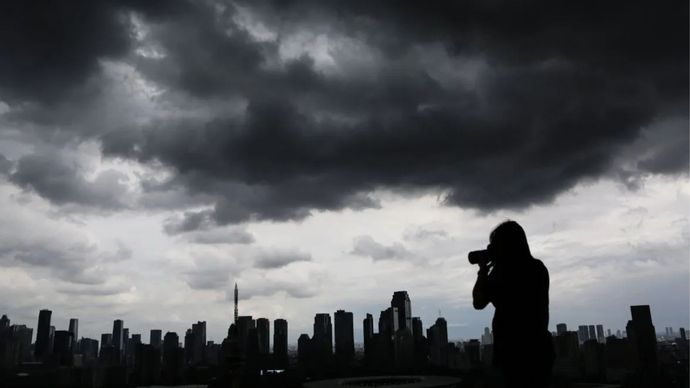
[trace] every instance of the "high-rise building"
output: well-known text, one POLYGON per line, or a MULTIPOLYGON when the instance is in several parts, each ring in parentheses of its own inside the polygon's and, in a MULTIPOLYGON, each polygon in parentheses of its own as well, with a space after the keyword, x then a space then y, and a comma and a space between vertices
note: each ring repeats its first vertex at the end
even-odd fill
POLYGON ((600 325, 596 325, 596 329, 597 339, 600 343, 605 343, 605 338, 603 325, 599 324, 600 325))
POLYGON ((270 321, 265 318, 258 318, 256 321, 257 334, 258 342, 258 350, 259 354, 270 354, 270 321))
POLYGON ((167 332, 164 337, 163 344, 163 348, 166 349, 171 349, 178 348, 179 346, 179 336, 174 332, 167 332))
POLYGON ((9 329, 10 325, 10 320, 4 313, 0 319, 0 332, 2 332, 4 330, 9 329))
POLYGON ((113 325, 112 342, 112 346, 120 352, 124 351, 124 332, 123 321, 118 319, 119 320, 114 320, 113 325))
POLYGON ((71 365, 72 361, 73 352, 72 345, 73 341, 71 332, 67 330, 57 330, 54 334, 54 343, 53 352, 58 358, 59 363, 62 365, 71 365))
POLYGON ((632 318, 627 324, 626 329, 628 337, 633 353, 636 368, 649 369, 654 369, 657 365, 657 349, 656 333, 652 321, 650 307, 647 305, 630 306, 632 318))
MULTIPOLYGON (((27 326, 14 324, 0 329, 0 367, 11 365, 15 365, 20 362, 31 361, 32 357, 31 352, 31 343, 33 335, 33 329, 25 327, 27 326)), ((5 322, 9 323, 9 319, 5 322)))
POLYGON ((184 339, 185 361, 189 366, 193 363, 194 351, 194 335, 191 329, 187 329, 185 335, 184 339))
POLYGON ((484 332, 481 337, 481 345, 489 345, 493 344, 493 336, 490 329, 488 327, 484 327, 484 332))
POLYGON ((102 334, 101 335, 101 341, 100 343, 101 347, 112 346, 112 338, 113 338, 111 333, 104 333, 102 334))
POLYGON ((448 365, 448 356, 447 352, 448 346, 448 339, 447 324, 445 318, 439 317, 434 324, 427 331, 427 335, 429 343, 430 362, 434 365, 444 367, 448 365))
POLYGON ((420 317, 413 317, 412 320, 412 329, 413 337, 416 342, 422 339, 424 334, 423 329, 423 323, 420 317))
POLYGON ((308 334, 301 334, 298 339, 298 362, 303 365, 307 365, 311 361, 312 357, 312 347, 311 340, 308 334))
POLYGON ((149 343, 157 349, 161 349, 162 345, 162 331, 159 329, 153 329, 151 330, 150 331, 150 339, 149 343))
POLYGON ((97 340, 88 338, 81 338, 80 342, 80 349, 84 362, 88 364, 96 361, 98 357, 98 353, 99 343, 97 340))
POLYGON ((287 352, 288 346, 288 322, 284 319, 275 319, 274 322, 274 329, 273 348, 274 358, 279 367, 287 367, 288 356, 287 352))
POLYGON ((561 323, 557 324, 557 335, 560 335, 566 332, 567 332, 567 325, 564 323, 561 323))
POLYGON ((352 359, 354 356, 354 337, 353 314, 352 312, 347 312, 343 310, 339 310, 334 313, 335 333, 335 354, 340 360, 345 361, 352 359))
POLYGON ((373 343, 372 343, 374 335, 373 322, 373 316, 367 312, 365 319, 363 321, 363 340, 365 357, 370 357, 372 353, 372 349, 373 343))
POLYGON ((588 327, 585 325, 582 325, 578 326, 578 335, 579 341, 581 344, 588 340, 589 338, 589 334, 588 327))
POLYGON ((412 330, 411 313, 411 303, 407 291, 395 291, 392 298, 391 303, 391 307, 397 308, 397 315, 398 325, 397 323, 398 330, 407 329, 412 330))
POLYGON ((333 343, 332 326, 330 314, 326 313, 317 313, 314 318, 313 331, 313 335, 311 340, 312 346, 316 359, 324 360, 330 357, 333 352, 333 343))
POLYGON ((687 341, 686 332, 685 328, 680 327, 682 328, 679 329, 680 333, 680 337, 683 341, 687 341))
POLYGON ((204 354, 206 343, 206 321, 198 321, 197 323, 192 325, 191 331, 193 335, 192 345, 191 360, 193 364, 199 364, 204 362, 204 354))
POLYGON ((588 328, 588 336, 590 340, 595 340, 597 339, 595 326, 593 325, 589 325, 588 328))
POLYGON ((179 336, 174 332, 167 332, 163 339, 163 350, 162 354, 163 362, 163 368, 162 373, 163 381, 168 384, 176 384, 179 380, 184 363, 184 350, 179 348, 179 336))
POLYGON ((49 331, 48 351, 48 354, 53 354, 54 342, 55 327, 52 325, 51 324, 49 331))
POLYGON ((399 328, 398 323, 399 325, 398 312, 397 307, 390 307, 385 310, 381 311, 378 324, 379 328, 379 334, 380 334, 389 339, 392 339, 395 332, 397 332, 399 328))
POLYGON ((251 338, 249 334, 250 330, 255 329, 255 321, 252 316, 239 316, 237 322, 237 329, 239 348, 241 354, 246 355, 248 350, 252 347, 256 347, 256 345, 250 343, 251 338))
POLYGON ((72 351, 75 352, 77 351, 78 337, 78 319, 74 318, 71 318, 69 322, 69 327, 68 331, 73 334, 72 335, 72 351))
POLYGON ((52 311, 45 309, 44 310, 40 310, 38 319, 37 332, 37 336, 35 346, 34 353, 37 359, 40 359, 47 355, 50 348, 50 329, 51 317, 52 311))

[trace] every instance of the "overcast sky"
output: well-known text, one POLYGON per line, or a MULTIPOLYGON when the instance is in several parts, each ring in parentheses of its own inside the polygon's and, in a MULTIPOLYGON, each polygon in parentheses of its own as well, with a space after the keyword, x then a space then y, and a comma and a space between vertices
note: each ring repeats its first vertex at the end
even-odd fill
POLYGON ((0 4, 0 239, 0 313, 35 328, 39 309, 51 309, 56 330, 67 329, 69 317, 80 318, 80 335, 99 339, 118 318, 147 341, 149 328, 181 333, 198 320, 207 320, 209 340, 222 341, 232 318, 232 286, 240 284, 240 315, 288 319, 292 344, 300 333, 310 333, 315 312, 354 311, 356 342, 361 342, 361 323, 367 311, 377 318, 397 289, 410 292, 413 316, 421 316, 426 329, 441 313, 448 321, 450 338, 478 338, 494 310, 473 311, 470 292, 478 269, 467 263, 467 252, 486 246, 491 229, 507 218, 524 226, 534 255, 545 263, 550 273, 550 325, 603 324, 614 331, 625 327, 632 304, 650 304, 656 328, 689 326, 688 1, 646 2, 531 2, 471 1, 404 4, 392 1, 83 1, 13 1, 0 4))

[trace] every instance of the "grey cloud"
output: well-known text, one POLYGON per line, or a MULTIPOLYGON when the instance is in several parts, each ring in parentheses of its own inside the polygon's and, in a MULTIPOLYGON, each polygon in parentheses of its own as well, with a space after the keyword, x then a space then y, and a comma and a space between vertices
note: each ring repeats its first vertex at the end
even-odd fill
MULTIPOLYGON (((155 207, 166 201, 181 210, 204 204, 213 210, 190 216, 166 229, 170 233, 257 220, 300 220, 319 210, 360 209, 379 206, 370 193, 380 188, 403 193, 446 192, 444 203, 488 212, 501 209, 520 209, 549 202, 582 181, 615 176, 631 183, 644 174, 687 174, 687 132, 674 132, 668 142, 645 136, 642 128, 675 116, 687 123, 688 92, 686 19, 688 2, 671 2, 652 8, 638 4, 592 6, 549 1, 526 4, 473 2, 434 5, 381 3, 303 1, 242 4, 254 16, 276 30, 276 40, 261 41, 234 19, 237 9, 233 4, 206 2, 93 2, 71 6, 52 5, 40 10, 22 5, 4 6, 20 33, 4 36, 0 42, 21 50, 7 56, 5 77, 0 79, 0 97, 9 101, 34 101, 41 108, 60 95, 64 104, 79 107, 92 90, 81 86, 105 57, 123 61, 166 91, 163 102, 184 107, 188 100, 220 106, 241 100, 249 105, 239 117, 219 108, 200 118, 155 120, 141 127, 89 133, 102 141, 104 154, 170 169, 173 175, 166 187, 147 192, 140 205, 155 207), (280 58, 281 43, 298 31, 322 33, 330 39, 346 38, 356 41, 373 55, 370 72, 336 61, 336 73, 320 70, 317 59, 305 53, 290 59, 280 58), (452 82, 433 74, 423 56, 441 46, 449 62, 459 57, 479 63, 471 82, 452 82), (54 69, 40 63, 35 79, 47 85, 45 93, 19 82, 28 78, 24 65, 55 54, 57 49, 63 50, 54 69), (133 38, 130 12, 138 16, 148 33, 141 42, 133 38), (161 49, 159 57, 136 55, 136 50, 147 43, 161 49), (628 149, 637 142, 648 151, 642 159, 628 149), (53 40, 39 39, 51 28, 58 30, 53 40), (61 15, 44 26, 46 11, 61 15), (72 18, 90 16, 89 23, 74 25, 72 18), (633 170, 621 171, 620 163, 634 164, 633 170)), ((69 168, 28 161, 19 164, 12 181, 60 204, 73 203, 116 209, 125 207, 108 193, 122 189, 114 172, 92 183, 72 177, 69 168), (41 172, 45 169, 66 179, 50 182, 41 172)), ((68 118, 80 121, 74 108, 68 118)))
POLYGON ((129 51, 130 29, 125 15, 109 1, 85 0, 84 1, 14 2, 3 3, 0 7, 0 23, 2 30, 0 37, 0 55, 3 59, 0 63, 0 96, 11 101, 35 101, 48 104, 55 102, 83 84, 90 75, 98 71, 100 58, 117 57, 129 51))
POLYGON ((6 265, 31 267, 46 270, 54 276, 67 282, 90 285, 100 284, 105 281, 105 272, 97 266, 97 251, 94 247, 86 245, 74 245, 67 247, 54 247, 47 243, 43 245, 33 244, 29 245, 19 242, 12 243, 4 241, 0 253, 0 258, 6 265))
POLYGON ((118 295, 126 292, 129 290, 125 287, 117 286, 109 286, 99 285, 97 286, 83 286, 77 287, 73 286, 67 287, 59 287, 55 290, 59 293, 67 295, 80 296, 109 296, 118 295))
POLYGON ((227 285, 230 273, 218 268, 212 268, 210 269, 205 269, 187 272, 185 275, 187 283, 192 289, 203 290, 211 290, 224 288, 227 285))
POLYGON ((185 212, 182 216, 170 217, 165 221, 163 229, 169 235, 180 235, 185 239, 191 242, 201 244, 250 244, 254 242, 254 236, 245 230, 236 227, 224 228, 214 228, 214 223, 212 220, 212 212, 208 211, 201 211, 193 212, 185 212))
MULTIPOLYGON (((296 282, 272 279, 260 283, 262 284, 241 284, 241 292, 242 298, 250 299, 254 297, 264 297, 271 296, 284 291, 288 296, 301 299, 314 297, 320 293, 321 281, 317 278, 310 277, 310 282, 296 282)), ((232 300, 232 291, 228 290, 225 297, 229 300, 232 300)))
POLYGON ((253 235, 245 230, 239 229, 216 229, 211 231, 204 231, 192 233, 189 236, 189 241, 198 244, 250 244, 256 241, 253 235))
POLYGON ((443 239, 448 238, 448 234, 445 230, 438 229, 419 227, 412 227, 407 229, 406 229, 403 235, 404 240, 409 241, 423 241, 431 239, 443 239))
POLYGON ((0 154, 0 176, 9 174, 13 165, 13 163, 7 159, 4 155, 0 154))
POLYGON ((300 262, 311 261, 312 259, 310 254, 296 250, 271 250, 260 253, 254 260, 254 264, 256 268, 267 269, 274 269, 283 267, 294 262, 300 262))
POLYGON ((127 196, 129 189, 125 183, 128 179, 124 174, 114 170, 107 170, 100 173, 92 180, 85 179, 83 173, 75 162, 68 159, 59 153, 51 151, 46 151, 42 153, 36 153, 24 156, 18 160, 15 171, 10 175, 10 181, 25 189, 34 191, 39 195, 57 204, 65 205, 71 204, 100 209, 115 210, 127 207, 127 196))
POLYGON ((212 226, 209 223, 209 212, 205 211, 200 211, 196 212, 187 212, 180 216, 168 218, 165 222, 163 229, 169 235, 173 235, 187 232, 201 229, 202 230, 207 229, 212 226))
POLYGON ((381 260, 388 260, 407 259, 413 257, 413 254, 409 251, 400 243, 394 243, 388 246, 377 242, 370 236, 361 236, 354 239, 352 254, 365 257, 369 257, 376 261, 381 260))

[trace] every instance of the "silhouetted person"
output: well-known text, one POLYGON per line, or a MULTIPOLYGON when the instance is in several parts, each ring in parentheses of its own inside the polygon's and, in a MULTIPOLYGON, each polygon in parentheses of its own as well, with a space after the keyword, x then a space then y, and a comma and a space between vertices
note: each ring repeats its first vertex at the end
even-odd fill
POLYGON ((554 356, 551 334, 548 330, 549 310, 549 277, 547 269, 541 261, 532 257, 524 230, 516 221, 506 221, 494 229, 491 233, 486 255, 488 260, 479 261, 480 269, 473 291, 473 304, 476 309, 484 309, 490 302, 496 307, 492 324, 493 330, 494 346, 493 365, 502 370, 507 387, 547 387, 550 380, 554 356))

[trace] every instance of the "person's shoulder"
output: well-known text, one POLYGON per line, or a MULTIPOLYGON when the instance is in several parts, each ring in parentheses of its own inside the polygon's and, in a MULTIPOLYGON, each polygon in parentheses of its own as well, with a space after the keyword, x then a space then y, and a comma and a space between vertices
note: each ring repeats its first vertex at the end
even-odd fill
POLYGON ((532 259, 532 264, 535 269, 541 272, 543 272, 547 274, 548 276, 548 270, 544 263, 539 259, 535 258, 532 259))

